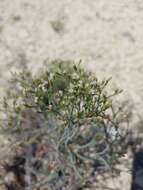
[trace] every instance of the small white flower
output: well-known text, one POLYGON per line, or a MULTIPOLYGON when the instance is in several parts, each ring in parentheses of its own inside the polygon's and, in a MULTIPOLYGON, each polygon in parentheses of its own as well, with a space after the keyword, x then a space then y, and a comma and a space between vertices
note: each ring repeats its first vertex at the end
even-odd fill
POLYGON ((63 95, 63 91, 59 90, 59 95, 63 95))
POLYGON ((74 90, 71 88, 69 89, 69 93, 73 93, 74 90))
POLYGON ((80 77, 75 73, 74 72, 72 76, 73 78, 74 79, 78 79, 80 77))
POLYGON ((35 88, 35 92, 39 91, 38 90, 38 88, 35 88))
POLYGON ((90 94, 92 94, 96 93, 95 92, 94 88, 93 90, 92 88, 90 92, 92 93, 90 94))
POLYGON ((38 101, 38 97, 35 97, 34 102, 37 103, 38 101))
POLYGON ((41 84, 40 83, 39 88, 45 92, 47 89, 45 88, 45 84, 41 84))
POLYGON ((52 109, 52 105, 51 104, 47 107, 51 110, 52 109))
POLYGON ((80 88, 83 84, 83 82, 84 81, 80 80, 78 85, 79 85, 80 88))
POLYGON ((89 87, 89 83, 87 83, 86 82, 85 87, 89 87))

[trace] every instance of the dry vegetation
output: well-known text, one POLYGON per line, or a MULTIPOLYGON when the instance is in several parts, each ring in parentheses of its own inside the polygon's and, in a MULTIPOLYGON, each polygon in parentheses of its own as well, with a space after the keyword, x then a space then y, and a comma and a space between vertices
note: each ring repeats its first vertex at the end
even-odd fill
POLYGON ((48 189, 49 190, 68 190, 91 189, 95 188, 97 174, 102 174, 109 172, 115 176, 121 172, 115 166, 120 163, 120 158, 125 155, 127 150, 128 126, 128 115, 124 113, 123 107, 116 107, 113 102, 115 96, 121 92, 120 89, 110 93, 107 92, 106 87, 110 80, 98 81, 98 79, 78 65, 68 61, 54 61, 51 66, 38 77, 33 77, 29 71, 23 72, 11 79, 11 86, 3 102, 3 111, 5 115, 1 128, 4 135, 8 136, 11 141, 13 153, 9 153, 10 159, 4 161, 3 166, 6 173, 4 178, 4 182, 7 189, 22 190, 48 189), (7 177, 13 173, 13 179, 7 177))

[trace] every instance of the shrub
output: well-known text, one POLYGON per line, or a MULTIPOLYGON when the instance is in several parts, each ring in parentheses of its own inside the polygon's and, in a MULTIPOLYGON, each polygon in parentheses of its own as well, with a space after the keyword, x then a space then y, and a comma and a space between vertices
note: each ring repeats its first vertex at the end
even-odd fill
MULTIPOLYGON (((33 77, 29 71, 23 72, 13 78, 12 85, 3 103, 5 118, 3 122, 2 128, 5 132, 10 134, 16 143, 15 149, 16 151, 13 163, 19 163, 24 170, 24 175, 27 176, 22 184, 19 182, 24 189, 45 188, 52 190, 83 189, 94 184, 96 177, 96 173, 100 171, 104 172, 113 169, 118 160, 125 152, 124 142, 126 138, 125 129, 121 129, 123 120, 123 114, 121 110, 113 106, 113 97, 121 92, 118 90, 110 94, 105 90, 110 80, 99 81, 94 75, 84 70, 80 65, 76 65, 69 62, 58 61, 58 65, 55 60, 50 67, 39 76, 33 77), (23 162, 19 162, 22 158, 23 162)), ((8 172, 10 168, 8 163, 4 166, 8 172)))

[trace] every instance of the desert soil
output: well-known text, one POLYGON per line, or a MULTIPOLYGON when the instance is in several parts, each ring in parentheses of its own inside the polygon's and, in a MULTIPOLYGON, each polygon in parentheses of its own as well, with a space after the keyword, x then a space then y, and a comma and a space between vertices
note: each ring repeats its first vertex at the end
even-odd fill
MULTIPOLYGON (((129 101, 132 106, 134 114, 134 125, 137 125, 143 114, 143 0, 83 0, 1 0, 0 1, 0 83, 0 95, 2 98, 11 71, 17 71, 21 70, 26 62, 28 66, 33 72, 37 72, 43 63, 46 63, 54 59, 71 59, 77 61, 82 60, 84 66, 96 74, 100 79, 112 76, 112 87, 118 87, 124 90, 120 99, 129 101)), ((118 189, 126 190, 130 188, 130 175, 124 174, 121 179, 115 180, 113 189, 120 188, 118 189)))

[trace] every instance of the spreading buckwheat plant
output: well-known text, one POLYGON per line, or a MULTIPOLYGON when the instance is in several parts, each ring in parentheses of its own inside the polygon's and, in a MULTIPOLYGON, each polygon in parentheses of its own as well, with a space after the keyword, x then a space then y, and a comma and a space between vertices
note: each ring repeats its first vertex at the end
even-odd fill
POLYGON ((120 107, 114 107, 114 96, 120 93, 120 89, 110 93, 105 89, 111 79, 99 81, 93 74, 83 69, 80 65, 64 61, 55 61, 45 70, 40 74, 33 77, 30 71, 26 71, 14 76, 11 82, 11 86, 3 102, 3 108, 4 118, 2 123, 1 130, 12 139, 11 145, 13 149, 13 159, 9 160, 4 166, 7 173, 10 171, 14 173, 16 182, 6 182, 6 188, 12 184, 15 189, 33 190, 37 189, 58 190, 78 190, 93 187, 96 182, 96 174, 99 172, 111 171, 118 162, 118 159, 126 153, 125 145, 126 133, 123 127, 125 124, 124 114, 120 107), (15 172, 11 167, 15 168, 15 172))

